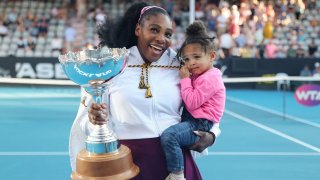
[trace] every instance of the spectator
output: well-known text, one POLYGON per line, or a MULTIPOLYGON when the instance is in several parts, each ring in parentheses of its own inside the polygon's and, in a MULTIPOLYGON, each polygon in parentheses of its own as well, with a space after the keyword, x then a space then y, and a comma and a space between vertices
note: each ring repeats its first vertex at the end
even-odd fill
POLYGON ((289 23, 287 22, 290 21, 288 17, 286 12, 284 11, 285 12, 281 12, 281 14, 279 14, 278 20, 279 18, 278 23, 279 24, 285 26, 289 23))
POLYGON ((35 20, 33 21, 33 25, 32 26, 29 30, 30 35, 34 37, 38 37, 39 35, 39 30, 38 23, 36 21, 37 21, 35 17, 35 20))
POLYGON ((320 77, 320 63, 318 62, 317 61, 314 65, 315 69, 313 71, 313 76, 320 77))
POLYGON ((290 38, 290 42, 295 43, 298 41, 297 33, 296 30, 292 30, 291 33, 290 38))
POLYGON ((9 24, 15 24, 17 22, 18 18, 18 16, 16 12, 16 9, 12 9, 8 14, 7 16, 8 20, 7 18, 9 24))
POLYGON ((296 56, 296 51, 293 47, 293 45, 295 44, 291 43, 287 51, 287 57, 290 58, 295 58, 296 56))
POLYGON ((298 47, 296 51, 296 57, 298 58, 302 58, 306 57, 306 51, 303 49, 301 44, 298 44, 298 47))
POLYGON ((244 47, 247 43, 247 38, 244 33, 242 29, 238 37, 234 39, 236 40, 235 41, 240 48, 244 47))
POLYGON ((305 67, 300 71, 300 76, 312 76, 312 73, 308 65, 303 66, 305 67))
POLYGON ((315 43, 315 38, 313 38, 311 42, 308 46, 308 53, 310 57, 314 57, 315 52, 317 51, 318 47, 315 43))
POLYGON ((257 51, 256 47, 255 47, 252 45, 246 44, 248 45, 246 45, 242 48, 240 50, 240 56, 244 58, 256 58, 257 56, 258 51, 257 51))
POLYGON ((33 12, 31 11, 33 10, 29 10, 26 15, 26 16, 23 20, 24 25, 26 29, 26 30, 30 31, 30 30, 32 27, 35 16, 33 12))
MULTIPOLYGON (((311 9, 316 9, 317 7, 317 0, 310 0, 306 5, 306 9, 313 10, 311 9)), ((319 7, 320 5, 319 0, 318 2, 319 7)))
POLYGON ((230 51, 232 47, 233 43, 233 38, 232 40, 231 34, 230 34, 226 32, 224 33, 220 36, 220 47, 222 50, 225 58, 228 58, 230 55, 230 51))
POLYGON ((272 1, 269 1, 267 6, 266 9, 266 14, 270 19, 272 22, 275 16, 275 12, 273 6, 272 1))
POLYGON ((230 56, 233 57, 240 57, 240 49, 238 45, 236 45, 238 44, 234 42, 233 45, 232 50, 231 48, 230 56))
POLYGON ((51 18, 56 19, 58 19, 59 15, 59 11, 58 7, 54 6, 51 10, 50 14, 51 16, 51 18))
POLYGON ((46 36, 48 32, 48 21, 46 17, 44 16, 43 15, 39 23, 39 24, 38 28, 39 26, 39 35, 45 37, 46 37, 46 36))
POLYGON ((288 4, 287 5, 287 9, 288 13, 293 14, 295 11, 296 7, 295 0, 289 0, 288 4))
POLYGON ((272 59, 270 58, 275 58, 275 55, 278 49, 276 45, 274 44, 272 39, 270 39, 268 44, 266 45, 265 50, 266 54, 266 58, 272 59))
POLYGON ((240 12, 241 18, 240 22, 241 20, 240 24, 242 24, 247 21, 247 20, 250 16, 252 12, 251 11, 249 5, 245 2, 241 2, 240 6, 240 10, 239 10, 240 12))
POLYGON ((76 36, 76 32, 75 28, 73 28, 69 23, 67 27, 65 30, 64 36, 66 44, 66 49, 68 50, 72 50, 73 48, 73 44, 75 40, 76 36))
POLYGON ((268 20, 265 25, 263 31, 264 38, 269 39, 271 39, 273 36, 273 26, 271 20, 268 20))
POLYGON ((265 46, 264 42, 265 42, 263 38, 262 40, 257 46, 258 54, 258 58, 264 58, 265 57, 264 53, 265 55, 265 46))
POLYGON ((31 36, 29 37, 28 38, 26 43, 27 45, 27 50, 28 50, 31 51, 29 50, 34 51, 36 46, 36 42, 34 38, 31 36))
POLYGON ((17 48, 20 49, 25 49, 26 47, 26 41, 22 38, 24 37, 20 36, 17 42, 17 48))
POLYGON ((222 5, 221 12, 217 17, 217 21, 216 19, 217 25, 217 32, 218 36, 219 36, 227 31, 230 15, 230 10, 228 8, 228 4, 224 3, 226 4, 222 5))
POLYGON ((255 32, 247 26, 244 26, 243 30, 245 33, 244 32, 246 39, 246 44, 251 45, 255 45, 255 32))
POLYGON ((97 8, 96 10, 96 14, 95 18, 97 26, 98 25, 103 24, 106 20, 106 16, 100 8, 97 8))
POLYGON ((232 5, 231 10, 232 8, 231 13, 231 22, 230 29, 229 31, 232 37, 235 38, 239 36, 240 32, 240 25, 239 27, 240 21, 240 14, 238 10, 238 7, 236 5, 232 5))
POLYGON ((299 30, 298 35, 297 39, 298 37, 298 42, 300 42, 300 43, 305 41, 306 39, 306 34, 301 30, 299 30))
POLYGON ((276 58, 286 58, 287 57, 287 53, 285 49, 285 48, 280 46, 279 48, 278 46, 278 48, 275 55, 276 58))
POLYGON ((264 38, 263 35, 263 29, 261 28, 257 28, 256 32, 254 34, 255 44, 256 46, 260 45, 264 38))
POLYGON ((58 37, 57 36, 56 34, 51 41, 51 50, 52 52, 56 51, 60 51, 58 52, 62 53, 63 43, 63 39, 58 37))
POLYGON ((195 5, 195 19, 199 20, 203 20, 204 18, 204 9, 203 11, 201 2, 199 2, 197 1, 195 5))
POLYGON ((0 21, 0 35, 2 38, 6 36, 7 36, 8 32, 8 30, 7 26, 4 25, 2 21, 0 21))
POLYGON ((213 32, 215 29, 216 24, 215 19, 213 16, 210 16, 208 19, 208 31, 213 32))
POLYGON ((305 5, 303 1, 301 0, 297 0, 296 3, 295 12, 295 16, 297 20, 300 20, 301 14, 304 13, 305 7, 305 5))
POLYGON ((174 21, 177 26, 181 26, 182 18, 183 15, 181 14, 183 14, 179 5, 174 5, 174 11, 172 12, 172 16, 170 17, 172 17, 174 21))
POLYGON ((172 43, 171 47, 175 50, 178 50, 181 46, 185 38, 185 36, 181 28, 177 27, 175 30, 175 32, 172 37, 172 43))
POLYGON ((77 0, 76 2, 77 10, 76 8, 77 12, 77 18, 80 19, 84 18, 86 15, 87 14, 86 9, 87 9, 86 6, 87 3, 86 0, 77 0))

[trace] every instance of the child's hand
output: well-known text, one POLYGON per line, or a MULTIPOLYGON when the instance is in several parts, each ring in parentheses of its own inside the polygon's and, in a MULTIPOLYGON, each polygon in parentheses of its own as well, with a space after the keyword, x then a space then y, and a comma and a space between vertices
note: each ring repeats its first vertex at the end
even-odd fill
POLYGON ((190 73, 186 65, 185 65, 181 67, 180 70, 180 77, 181 79, 185 78, 190 77, 190 73))

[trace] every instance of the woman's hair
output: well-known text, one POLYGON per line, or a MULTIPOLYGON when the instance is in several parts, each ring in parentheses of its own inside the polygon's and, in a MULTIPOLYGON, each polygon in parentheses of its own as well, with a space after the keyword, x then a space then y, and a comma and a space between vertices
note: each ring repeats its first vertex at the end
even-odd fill
POLYGON ((196 43, 201 45, 205 53, 209 52, 207 51, 215 50, 214 41, 215 37, 210 37, 206 30, 206 28, 202 21, 196 21, 189 25, 186 31, 186 38, 184 42, 180 48, 177 53, 178 58, 181 60, 182 53, 185 46, 189 44, 193 44, 196 43))
POLYGON ((132 5, 126 12, 123 17, 114 23, 106 22, 99 26, 97 31, 100 41, 99 46, 107 46, 111 48, 120 48, 124 47, 129 48, 133 46, 137 45, 137 37, 135 34, 135 30, 137 23, 143 25, 144 21, 150 17, 159 14, 163 14, 169 16, 166 10, 162 8, 154 6, 151 7, 141 13, 142 9, 150 5, 146 3, 142 2, 138 3, 132 5))

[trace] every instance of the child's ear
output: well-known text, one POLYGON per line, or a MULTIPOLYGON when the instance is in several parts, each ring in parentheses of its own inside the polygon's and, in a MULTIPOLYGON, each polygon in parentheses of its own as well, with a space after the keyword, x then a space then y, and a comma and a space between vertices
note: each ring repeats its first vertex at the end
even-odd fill
POLYGON ((210 58, 212 63, 216 58, 216 53, 213 49, 210 53, 210 58))

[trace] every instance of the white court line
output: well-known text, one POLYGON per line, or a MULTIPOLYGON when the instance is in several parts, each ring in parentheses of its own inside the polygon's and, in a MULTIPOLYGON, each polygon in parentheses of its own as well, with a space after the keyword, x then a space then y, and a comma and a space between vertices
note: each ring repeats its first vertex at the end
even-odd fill
MULTIPOLYGON (((280 116, 283 116, 283 113, 278 111, 273 110, 268 108, 263 107, 258 105, 243 101, 239 99, 232 97, 228 96, 230 97, 227 97, 228 100, 241 104, 254 108, 259 110, 266 111, 266 112, 280 116)), ((320 124, 316 123, 300 118, 289 115, 285 115, 285 117, 294 121, 309 125, 318 128, 320 128, 320 124)))
POLYGON ((320 153, 308 152, 209 152, 208 155, 221 156, 320 156, 320 153))
POLYGON ((0 156, 67 156, 70 154, 67 152, 0 152, 0 156))
MULTIPOLYGON (((306 152, 209 152, 208 155, 221 156, 320 156, 320 153, 306 152)), ((69 156, 68 152, 0 152, 0 156, 69 156)))
POLYGON ((29 93, 20 93, 2 94, 0 92, 0 99, 14 99, 31 98, 80 98, 80 93, 67 94, 59 93, 37 93, 33 94, 29 93))
POLYGON ((253 120, 246 117, 242 116, 239 114, 233 112, 226 109, 225 108, 225 113, 238 119, 253 125, 260 128, 277 135, 294 142, 312 150, 316 151, 316 152, 320 153, 320 149, 319 148, 304 142, 300 140, 286 134, 274 129, 260 123, 256 122, 253 120))
MULTIPOLYGON (((209 152, 208 155, 221 156, 320 156, 320 153, 308 152, 209 152)), ((69 156, 68 152, 0 152, 0 156, 69 156)))

